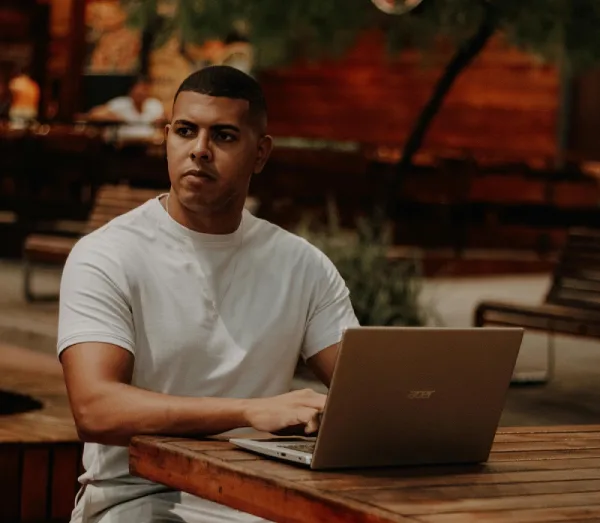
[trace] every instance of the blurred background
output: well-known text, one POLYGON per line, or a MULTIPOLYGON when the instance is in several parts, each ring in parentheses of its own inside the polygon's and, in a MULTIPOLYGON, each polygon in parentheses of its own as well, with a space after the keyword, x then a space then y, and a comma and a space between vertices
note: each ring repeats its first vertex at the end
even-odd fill
MULTIPOLYGON (((600 415, 598 382, 600 319, 600 6, 596 0, 161 0, 0 0, 0 484, 6 501, 0 504, 0 521, 68 521, 75 493, 81 447, 74 428, 55 351, 59 280, 64 263, 76 239, 169 188, 162 135, 177 87, 189 73, 212 64, 228 64, 255 76, 265 90, 276 147, 265 171, 251 181, 248 210, 308 239, 328 253, 347 283, 361 324, 456 327, 506 325, 525 327, 526 334, 500 424, 505 425, 553 425, 597 423, 600 415)), ((301 363, 292 387, 321 387, 301 363)))
POLYGON ((1 256, 20 256, 24 235, 58 220, 86 220, 96 188, 105 183, 123 182, 143 186, 167 187, 162 148, 162 119, 169 117, 174 91, 187 74, 209 64, 230 64, 256 76, 265 89, 270 111, 270 129, 278 145, 266 174, 253 180, 252 195, 260 201, 260 215, 291 228, 307 211, 323 209, 328 198, 334 198, 344 225, 352 228, 357 215, 368 214, 375 201, 388 204, 395 244, 424 248, 427 272, 467 269, 471 249, 512 250, 501 255, 517 267, 545 268, 565 240, 567 227, 598 225, 598 193, 600 105, 597 101, 599 38, 595 33, 598 9, 593 2, 527 2, 502 2, 502 7, 480 0, 401 2, 378 0, 293 2, 256 1, 249 7, 238 1, 200 2, 193 0, 21 0, 2 2, 0 10, 0 101, 1 128, 0 203, 2 214, 1 256), (465 260, 450 268, 447 258, 465 260), (133 98, 139 110, 130 111, 133 98))
MULTIPOLYGON (((347 281, 358 317, 364 325, 520 325, 527 330, 502 424, 592 423, 599 417, 600 314, 600 6, 593 0, 241 0, 0 0, 0 387, 41 399, 26 408, 43 409, 45 394, 63 397, 63 407, 52 414, 75 440, 55 359, 57 292, 61 269, 74 242, 84 234, 168 188, 163 133, 177 87, 188 74, 210 64, 229 64, 257 77, 265 90, 276 147, 266 170, 252 181, 247 207, 253 213, 310 239, 329 255, 347 281)), ((54 430, 11 412, 5 395, 6 423, 19 433, 54 430)), ((300 364, 294 386, 318 386, 300 364)))

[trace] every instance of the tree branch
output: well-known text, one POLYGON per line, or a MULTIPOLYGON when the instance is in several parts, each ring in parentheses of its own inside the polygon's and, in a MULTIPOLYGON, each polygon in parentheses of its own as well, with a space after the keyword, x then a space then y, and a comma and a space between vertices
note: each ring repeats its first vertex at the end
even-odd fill
POLYGON ((432 95, 422 110, 404 146, 402 156, 395 170, 388 194, 387 210, 386 215, 391 216, 403 174, 410 168, 415 154, 421 147, 426 134, 434 118, 439 111, 446 96, 457 78, 480 52, 498 27, 498 18, 494 6, 484 1, 484 15, 477 31, 473 36, 461 44, 442 74, 435 86, 432 95))

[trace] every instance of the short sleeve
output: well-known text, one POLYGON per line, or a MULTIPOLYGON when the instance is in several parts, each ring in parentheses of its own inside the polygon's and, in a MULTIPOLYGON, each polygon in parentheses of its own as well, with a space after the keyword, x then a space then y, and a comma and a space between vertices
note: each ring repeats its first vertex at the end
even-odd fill
POLYGON ((163 105, 160 100, 154 98, 150 98, 145 101, 144 105, 143 120, 149 122, 153 122, 158 119, 164 116, 164 109, 163 105))
POLYGON ((314 267, 315 275, 310 307, 301 354, 305 360, 310 358, 322 350, 340 341, 346 328, 359 325, 350 300, 350 293, 343 279, 334 265, 322 252, 318 251, 317 262, 314 267))
POLYGON ((57 349, 59 354, 71 345, 86 342, 101 342, 114 344, 134 353, 134 342, 135 338, 130 295, 123 268, 117 254, 117 250, 89 236, 79 241, 70 253, 62 274, 60 292, 58 339, 57 349))

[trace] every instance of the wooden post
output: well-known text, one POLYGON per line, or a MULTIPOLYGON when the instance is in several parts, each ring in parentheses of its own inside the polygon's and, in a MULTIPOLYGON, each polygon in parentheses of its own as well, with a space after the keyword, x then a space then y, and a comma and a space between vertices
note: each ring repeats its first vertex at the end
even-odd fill
POLYGON ((67 72, 61 91, 60 109, 59 113, 62 120, 71 120, 76 112, 80 110, 81 98, 81 90, 83 66, 85 58, 85 13, 87 4, 87 0, 72 0, 70 22, 70 30, 68 44, 68 57, 67 61, 68 65, 67 72))

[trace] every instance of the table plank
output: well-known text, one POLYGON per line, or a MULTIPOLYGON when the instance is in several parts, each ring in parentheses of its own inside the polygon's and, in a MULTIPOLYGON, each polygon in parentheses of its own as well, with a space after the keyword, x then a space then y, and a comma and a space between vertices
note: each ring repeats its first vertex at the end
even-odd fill
POLYGON ((398 488, 405 487, 418 487, 462 485, 464 487, 470 487, 476 485, 484 485, 510 483, 526 483, 550 481, 569 481, 578 479, 595 480, 600 479, 600 468, 590 468, 541 471, 537 470, 513 472, 485 472, 481 471, 467 474, 447 469, 443 472, 437 472, 433 467, 430 473, 410 469, 403 471, 398 471, 398 476, 391 474, 374 475, 369 477, 358 473, 341 479, 328 480, 306 481, 302 484, 321 489, 338 491, 343 490, 388 487, 398 488))
POLYGON ((136 437, 132 439, 130 446, 130 468, 132 473, 172 487, 270 520, 285 523, 305 523, 309 521, 335 523, 403 523, 415 520, 365 504, 337 497, 326 492, 321 492, 289 482, 271 478, 267 475, 245 469, 246 463, 230 462, 202 453, 202 460, 196 459, 199 451, 190 451, 161 441, 157 438, 136 437), (163 451, 157 456, 157 450, 163 451))
POLYGON ((424 523, 505 523, 511 521, 522 523, 555 523, 567 521, 571 523, 575 520, 591 522, 600 520, 600 505, 593 505, 591 506, 576 507, 531 509, 519 510, 502 510, 494 513, 476 512, 462 512, 450 514, 433 514, 419 517, 418 521, 424 523))
POLYGON ((549 509, 569 507, 576 507, 600 504, 600 491, 571 492, 534 495, 497 496, 490 498, 468 498, 452 500, 439 500, 434 497, 427 499, 413 499, 400 492, 393 490, 359 491, 346 494, 349 498, 368 503, 405 515, 420 515, 467 512, 493 512, 509 510, 549 509))
POLYGON ((561 439, 546 441, 531 441, 509 442, 498 442, 493 444, 492 453, 522 451, 549 450, 584 449, 600 449, 600 436, 599 438, 581 439, 561 439))
POLYGON ((581 458, 593 458, 600 457, 600 449, 558 449, 560 450, 540 451, 513 451, 495 453, 491 454, 488 463, 523 461, 556 460, 561 460, 581 458))
POLYGON ((365 522, 372 523, 411 522, 434 523, 505 522, 588 521, 600 518, 600 425, 579 427, 554 427, 506 429, 498 432, 489 461, 483 464, 384 468, 355 470, 315 471, 273 460, 237 449, 227 442, 151 437, 135 437, 130 447, 132 473, 277 522, 365 522))
POLYGON ((240 461, 257 461, 261 459, 259 456, 242 450, 212 450, 210 451, 205 451, 204 454, 208 456, 212 456, 229 462, 240 461))
POLYGON ((537 426, 502 427, 498 429, 497 434, 537 434, 550 433, 554 434, 571 433, 600 432, 600 425, 592 425, 587 425, 537 426))
POLYGON ((561 433, 550 433, 546 432, 534 433, 501 433, 497 434, 494 440, 494 443, 524 442, 535 441, 541 442, 544 441, 578 441, 583 442, 589 440, 596 440, 600 439, 600 432, 591 431, 589 432, 573 433, 569 432, 561 433))
MULTIPOLYGON (((362 477, 388 478, 390 474, 394 477, 417 477, 429 474, 437 475, 465 473, 483 474, 505 470, 501 465, 506 463, 514 471, 539 470, 547 470, 554 467, 547 462, 560 462, 567 459, 579 462, 588 459, 588 451, 582 450, 576 452, 560 453, 556 451, 549 453, 543 453, 541 458, 538 453, 532 453, 528 456, 526 452, 519 453, 517 458, 503 460, 494 460, 482 465, 445 466, 437 467, 417 467, 390 469, 367 469, 356 471, 351 470, 335 472, 314 471, 298 467, 285 465, 281 463, 264 459, 243 463, 247 469, 265 473, 281 479, 297 482, 333 480, 338 479, 347 480, 350 475, 358 475, 362 477), (545 463, 544 468, 538 467, 539 463, 545 463)), ((553 466, 558 470, 568 468, 558 464, 553 466)), ((576 465, 574 461, 572 467, 588 468, 584 465, 576 465)), ((600 456, 596 451, 591 457, 594 459, 600 456)))
POLYGON ((466 499, 498 498, 514 496, 525 496, 543 494, 552 494, 586 492, 600 492, 600 480, 572 480, 570 481, 552 481, 523 484, 512 484, 508 483, 470 486, 467 491, 463 485, 449 486, 414 487, 394 488, 383 487, 376 489, 361 489, 347 490, 344 495, 358 499, 363 499, 367 497, 372 500, 391 501, 396 501, 400 500, 404 503, 408 500, 415 503, 465 500, 466 499))
POLYGON ((6 345, 0 342, 0 389, 26 395, 38 400, 43 404, 41 409, 3 417, 0 429, 0 444, 13 443, 39 443, 44 444, 51 441, 64 442, 75 442, 79 441, 69 404, 61 367, 56 357, 17 347, 6 345))
MULTIPOLYGON (((488 482, 482 479, 483 484, 491 484, 506 483, 507 478, 514 480, 515 476, 507 476, 507 473, 516 473, 548 471, 547 481, 557 480, 556 473, 578 474, 582 468, 593 471, 592 476, 596 475, 596 469, 600 471, 600 459, 550 460, 505 462, 479 466, 465 467, 418 467, 407 469, 398 469, 380 470, 376 472, 369 470, 355 472, 348 471, 333 478, 327 478, 317 475, 315 479, 302 481, 320 489, 341 490, 361 488, 384 488, 392 485, 401 486, 406 483, 410 486, 437 486, 444 482, 464 488, 464 485, 474 486, 468 478, 489 478, 488 482)), ((526 479, 532 475, 522 478, 526 479)))

